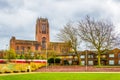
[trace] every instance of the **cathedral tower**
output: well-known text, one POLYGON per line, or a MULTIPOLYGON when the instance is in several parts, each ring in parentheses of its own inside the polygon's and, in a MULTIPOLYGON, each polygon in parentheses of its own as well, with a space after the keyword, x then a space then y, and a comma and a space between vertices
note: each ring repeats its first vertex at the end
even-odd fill
POLYGON ((44 49, 47 47, 45 46, 49 44, 49 26, 48 19, 44 18, 38 18, 36 24, 36 36, 35 34, 36 38, 36 41, 41 42, 41 46, 43 50, 44 49))

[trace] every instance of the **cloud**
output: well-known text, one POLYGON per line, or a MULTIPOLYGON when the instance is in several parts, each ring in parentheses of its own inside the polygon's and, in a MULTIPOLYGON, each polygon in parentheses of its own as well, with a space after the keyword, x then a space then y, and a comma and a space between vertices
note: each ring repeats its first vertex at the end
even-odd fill
POLYGON ((51 41, 56 41, 56 35, 59 31, 65 24, 71 20, 73 21, 77 21, 84 17, 86 16, 84 15, 89 15, 95 18, 99 19, 104 18, 102 19, 107 19, 112 21, 116 27, 116 31, 119 32, 120 28, 120 13, 119 9, 120 5, 120 1, 118 0, 0 0, 0 40, 1 38, 0 45, 0 49, 6 49, 6 44, 9 44, 9 39, 10 41, 11 36, 16 36, 16 38, 21 39, 34 40, 35 38, 35 31, 36 19, 39 17, 43 17, 48 18, 50 27, 50 33, 51 41))

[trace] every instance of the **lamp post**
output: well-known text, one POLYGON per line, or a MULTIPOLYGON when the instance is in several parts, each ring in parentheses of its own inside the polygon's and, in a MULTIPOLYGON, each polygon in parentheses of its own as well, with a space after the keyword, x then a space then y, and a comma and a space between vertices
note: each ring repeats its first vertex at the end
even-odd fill
POLYGON ((86 72, 87 70, 87 49, 86 51, 86 72))
POLYGON ((6 44, 6 50, 8 50, 8 44, 6 44))
POLYGON ((47 55, 47 41, 46 44, 46 70, 47 68, 47 64, 48 66, 47 60, 48 56, 47 55))

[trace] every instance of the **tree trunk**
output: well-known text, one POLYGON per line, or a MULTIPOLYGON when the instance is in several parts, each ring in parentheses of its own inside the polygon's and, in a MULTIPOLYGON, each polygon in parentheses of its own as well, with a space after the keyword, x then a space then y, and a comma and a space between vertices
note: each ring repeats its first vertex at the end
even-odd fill
POLYGON ((78 65, 82 65, 81 64, 80 54, 79 53, 77 54, 78 60, 78 65))
POLYGON ((98 53, 98 66, 101 66, 101 62, 100 55, 101 54, 99 50, 98 53))

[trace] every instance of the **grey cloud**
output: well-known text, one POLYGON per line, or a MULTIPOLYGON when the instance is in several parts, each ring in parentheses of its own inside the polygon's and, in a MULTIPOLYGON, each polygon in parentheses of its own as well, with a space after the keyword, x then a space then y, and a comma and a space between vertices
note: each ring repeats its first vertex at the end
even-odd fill
POLYGON ((21 0, 0 0, 0 10, 1 8, 0 12, 3 12, 9 14, 16 13, 20 8, 24 6, 24 2, 21 0))
POLYGON ((120 0, 111 0, 115 2, 120 2, 120 0))
POLYGON ((10 6, 8 2, 4 0, 0 0, 0 9, 11 8, 11 4, 10 6))
MULTIPOLYGON (((56 41, 56 35, 63 26, 70 20, 76 21, 81 20, 79 19, 85 16, 85 15, 89 15, 95 18, 102 18, 111 19, 115 24, 120 25, 119 23, 120 19, 119 5, 119 0, 0 0, 0 36, 1 42, 0 40, 0 45, 3 45, 4 47, 2 47, 0 46, 0 49, 5 49, 5 47, 6 44, 9 44, 9 40, 11 37, 12 36, 16 36, 16 38, 21 39, 25 39, 34 40, 35 36, 35 26, 37 17, 44 17, 48 18, 50 27, 50 33, 51 41, 56 41), (3 42, 5 43, 2 43, 3 42)), ((116 30, 119 30, 120 28, 119 29, 116 30)))

